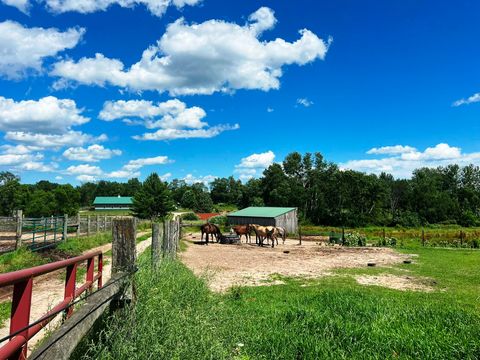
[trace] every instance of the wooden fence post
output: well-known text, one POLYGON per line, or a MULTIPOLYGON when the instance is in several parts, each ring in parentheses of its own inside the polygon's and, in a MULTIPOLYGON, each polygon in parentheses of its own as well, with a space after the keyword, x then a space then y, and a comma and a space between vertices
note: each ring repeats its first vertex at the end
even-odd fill
POLYGON ((22 238, 23 218, 23 211, 21 210, 17 210, 16 215, 16 243, 15 248, 16 250, 20 248, 22 245, 22 238))
POLYGON ((299 239, 299 245, 302 245, 302 237, 301 230, 301 226, 298 227, 299 239))
POLYGON ((160 225, 158 222, 154 222, 153 224, 152 222, 152 244, 151 248, 152 256, 152 266, 154 269, 158 268, 159 262, 160 264, 161 253, 161 249, 160 240, 161 236, 160 231, 160 225))
POLYGON ((178 216, 178 221, 177 219, 178 227, 178 248, 180 248, 180 241, 182 238, 182 220, 181 216, 178 216))
POLYGON ((63 236, 63 240, 66 241, 68 236, 68 216, 66 213, 64 216, 63 236))
POLYGON ((99 229, 99 215, 96 215, 96 232, 98 235, 99 229))
POLYGON ((107 217, 108 216, 104 215, 103 230, 105 233, 107 230, 107 217))
POLYGON ((112 234, 113 238, 112 243, 112 275, 119 272, 130 272, 134 270, 136 255, 136 233, 133 218, 124 218, 122 219, 114 219, 112 225, 112 234))
POLYGON ((181 233, 181 222, 180 217, 177 217, 175 220, 175 239, 176 241, 175 252, 179 252, 178 251, 180 247, 181 233))
POLYGON ((424 229, 422 229, 422 246, 425 246, 425 236, 424 229))
POLYGON ((78 226, 76 232, 76 237, 78 238, 80 236, 81 220, 81 216, 79 212, 77 215, 77 224, 78 226))
POLYGON ((90 229, 91 223, 91 219, 90 215, 87 215, 87 236, 90 236, 90 229))
POLYGON ((165 220, 164 223, 163 240, 161 245, 162 253, 164 257, 175 258, 176 256, 179 232, 178 231, 178 221, 174 220, 165 220))

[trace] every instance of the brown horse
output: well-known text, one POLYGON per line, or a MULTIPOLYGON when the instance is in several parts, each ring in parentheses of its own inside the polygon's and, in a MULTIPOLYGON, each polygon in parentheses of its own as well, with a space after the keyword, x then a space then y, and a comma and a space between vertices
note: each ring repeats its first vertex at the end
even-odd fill
POLYGON ((219 237, 222 236, 221 232, 218 226, 214 224, 208 223, 201 225, 200 229, 201 231, 201 240, 203 240, 204 233, 206 236, 206 244, 208 245, 209 238, 209 234, 213 235, 212 236, 212 241, 215 237, 217 243, 218 241, 219 243, 219 237))
POLYGON ((276 240, 278 246, 278 237, 281 237, 283 241, 283 244, 285 244, 286 236, 287 233, 285 228, 281 227, 275 227, 275 230, 273 236, 276 240))
POLYGON ((258 245, 263 247, 263 243, 265 239, 270 239, 272 243, 272 249, 274 246, 274 240, 273 238, 275 230, 275 227, 271 226, 262 226, 254 224, 250 226, 254 229, 258 240, 258 245))
POLYGON ((232 227, 232 229, 240 238, 240 242, 241 240, 241 236, 244 235, 245 235, 246 239, 246 242, 251 242, 251 238, 250 234, 252 230, 254 230, 252 226, 249 224, 245 224, 247 225, 237 225, 232 227))

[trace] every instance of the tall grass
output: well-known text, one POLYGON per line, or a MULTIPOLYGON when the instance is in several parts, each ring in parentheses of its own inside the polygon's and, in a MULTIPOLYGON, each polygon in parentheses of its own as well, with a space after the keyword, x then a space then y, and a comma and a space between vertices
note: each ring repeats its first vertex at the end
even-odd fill
POLYGON ((79 353, 76 358, 93 359, 273 359, 380 359, 392 358, 413 359, 480 359, 480 308, 478 297, 480 293, 479 271, 480 251, 456 251, 428 248, 419 250, 418 264, 400 266, 395 272, 407 267, 412 275, 432 276, 438 284, 438 291, 432 293, 404 292, 376 287, 359 286, 348 273, 357 271, 372 274, 390 270, 384 269, 344 270, 339 275, 317 280, 285 279, 286 285, 263 287, 235 288, 225 295, 211 293, 203 280, 196 277, 180 262, 164 262, 156 273, 149 268, 149 255, 140 258, 140 270, 135 277, 138 299, 136 305, 116 314, 102 330, 100 342, 90 338, 86 352, 79 353))
POLYGON ((10 317, 11 309, 12 304, 11 301, 7 301, 7 302, 0 303, 0 327, 2 327, 5 325, 6 319, 7 321, 10 317))
POLYGON ((149 255, 140 257, 140 270, 135 279, 138 301, 134 308, 127 308, 117 313, 102 331, 100 337, 100 343, 93 339, 81 349, 88 349, 86 353, 76 354, 76 358, 101 359, 140 359, 144 358, 157 359, 219 359, 226 358, 227 354, 222 342, 222 337, 219 331, 220 314, 217 310, 218 304, 204 282, 194 277, 191 272, 178 262, 172 261, 164 261, 156 272, 149 267, 149 255))
POLYGON ((49 261, 37 253, 33 252, 23 247, 15 251, 1 255, 0 256, 0 273, 4 273, 19 270, 24 268, 31 267, 44 264, 49 261))
POLYGON ((80 237, 76 238, 69 238, 65 241, 60 243, 57 247, 58 250, 64 251, 72 255, 81 255, 84 251, 112 242, 112 235, 110 231, 105 233, 100 233, 90 236, 80 237))

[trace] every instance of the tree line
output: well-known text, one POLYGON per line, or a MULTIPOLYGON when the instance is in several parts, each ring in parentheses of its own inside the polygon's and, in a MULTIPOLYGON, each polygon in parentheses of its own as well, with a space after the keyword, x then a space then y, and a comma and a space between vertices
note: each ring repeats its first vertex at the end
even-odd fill
POLYGON ((103 180, 96 183, 85 183, 76 187, 41 180, 35 184, 21 184, 19 178, 8 172, 0 172, 0 213, 8 216, 14 209, 22 209, 27 216, 48 216, 54 214, 75 214, 81 208, 89 208, 96 196, 134 196, 134 212, 146 218, 163 216, 169 211, 175 208, 191 209, 196 212, 213 212, 219 204, 232 204, 239 208, 250 206, 282 206, 297 207, 302 220, 313 224, 339 226, 365 226, 369 225, 392 226, 417 226, 429 224, 458 224, 464 226, 480 226, 480 167, 472 165, 461 167, 456 165, 434 168, 421 168, 414 171, 411 179, 395 179, 392 175, 385 173, 377 175, 350 170, 341 170, 336 164, 326 161, 320 153, 302 155, 295 152, 288 155, 281 164, 275 163, 268 167, 258 179, 251 179, 245 183, 231 176, 227 178, 217 178, 207 186, 201 183, 192 184, 176 179, 168 183, 161 181, 157 174, 151 174, 143 183, 136 179, 131 179, 124 183, 103 180))

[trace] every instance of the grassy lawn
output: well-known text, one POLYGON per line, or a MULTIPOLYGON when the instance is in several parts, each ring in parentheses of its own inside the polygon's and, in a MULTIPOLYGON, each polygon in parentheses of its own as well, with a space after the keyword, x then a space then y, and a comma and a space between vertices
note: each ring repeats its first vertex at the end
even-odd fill
POLYGON ((49 261, 37 253, 31 251, 25 248, 21 248, 15 251, 1 255, 0 256, 0 273, 4 273, 19 270, 27 267, 31 267, 44 264, 49 261))
POLYGON ((112 235, 110 231, 105 233, 101 233, 86 237, 74 237, 67 239, 67 241, 61 243, 55 248, 68 253, 76 256, 81 254, 85 251, 108 243, 112 242, 112 235))
POLYGON ((207 287, 204 280, 197 278, 180 262, 164 262, 156 274, 149 266, 149 251, 140 258, 140 270, 136 277, 138 302, 134 308, 119 312, 106 323, 99 342, 90 338, 87 352, 77 353, 77 358, 123 359, 294 359, 480 359, 480 266, 480 250, 421 248, 401 250, 419 255, 414 264, 402 265, 392 268, 368 268, 352 270, 339 270, 336 275, 316 280, 285 279, 286 285, 235 288, 226 294, 213 294, 207 287), (438 290, 430 293, 392 290, 376 286, 360 286, 352 279, 353 274, 405 273, 406 269, 409 276, 426 276, 436 281, 438 290))

